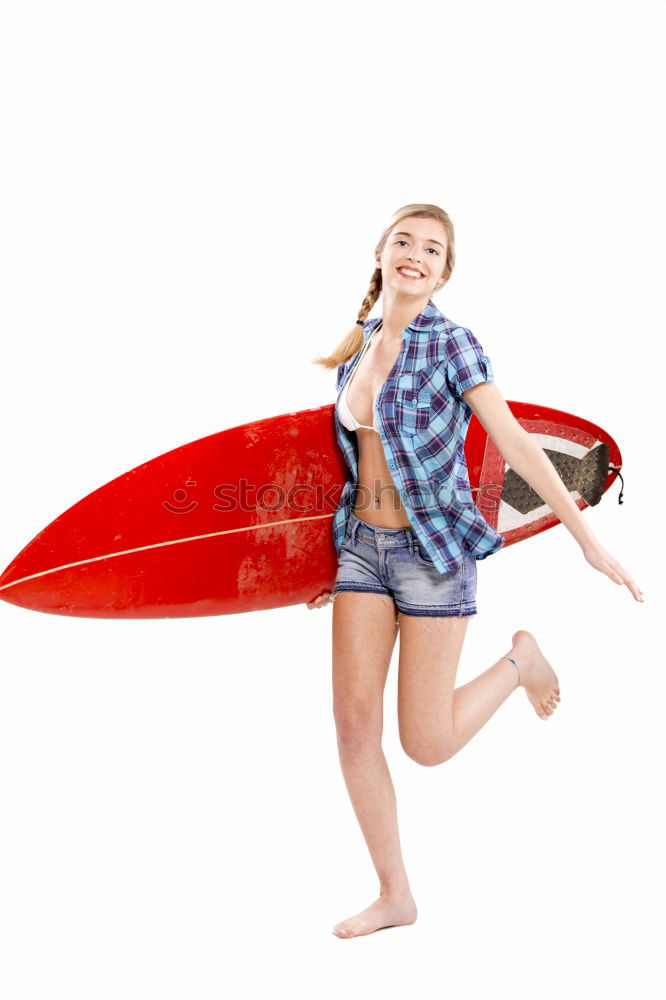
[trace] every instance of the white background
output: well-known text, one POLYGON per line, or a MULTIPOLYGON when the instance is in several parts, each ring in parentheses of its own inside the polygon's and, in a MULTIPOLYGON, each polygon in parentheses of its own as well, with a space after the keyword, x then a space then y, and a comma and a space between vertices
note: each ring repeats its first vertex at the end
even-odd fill
POLYGON ((479 563, 478 617, 469 626, 458 675, 462 684, 497 660, 519 626, 533 631, 559 675, 563 699, 553 719, 541 722, 518 690, 453 761, 422 769, 401 752, 396 723, 397 646, 386 689, 384 748, 396 788, 403 850, 420 917, 415 925, 342 942, 330 930, 377 898, 377 881, 339 770, 331 701, 331 607, 183 620, 116 622, 58 617, 1 604, 0 790, 1 991, 8 1000, 62 996, 73 998, 298 997, 558 997, 663 995, 657 956, 664 885, 658 809, 663 777, 663 522, 658 485, 663 421, 664 159, 661 151, 665 9, 663 2, 454 2, 239 5, 131 2, 5 5, 0 26, 2 324, 0 562, 3 568, 40 529, 97 486, 178 445, 253 419, 334 402, 334 375, 311 363, 348 333, 374 271, 373 246, 393 212, 408 202, 435 202, 451 213, 459 262, 436 302, 443 313, 473 330, 490 356, 502 395, 575 412, 609 430, 622 448, 625 495, 618 506, 619 483, 585 516, 603 545, 634 575, 646 594, 644 604, 591 568, 561 525, 479 563))

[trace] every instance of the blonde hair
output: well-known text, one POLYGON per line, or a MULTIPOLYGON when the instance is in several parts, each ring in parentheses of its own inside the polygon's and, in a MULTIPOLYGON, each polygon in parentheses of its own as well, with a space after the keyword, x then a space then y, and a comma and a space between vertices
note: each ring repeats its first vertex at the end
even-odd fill
MULTIPOLYGON (((440 221, 446 230, 447 238, 446 258, 442 281, 442 285, 450 278, 455 262, 454 227, 448 214, 438 206, 430 204, 409 204, 398 210, 393 216, 389 224, 382 234, 375 248, 376 255, 382 253, 391 230, 403 219, 407 217, 431 218, 440 221)), ((313 358, 313 363, 321 365, 327 369, 336 368, 354 356, 363 344, 363 327, 357 323, 329 356, 313 358)), ((377 267, 372 275, 369 287, 358 314, 358 320, 363 324, 382 291, 382 279, 381 268, 377 267)))

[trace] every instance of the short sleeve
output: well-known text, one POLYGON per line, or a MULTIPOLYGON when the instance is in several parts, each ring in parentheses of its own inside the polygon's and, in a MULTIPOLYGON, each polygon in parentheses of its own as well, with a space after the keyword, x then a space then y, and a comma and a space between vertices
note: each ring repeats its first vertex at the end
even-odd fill
POLYGON ((482 382, 494 382, 494 375, 490 359, 475 336, 470 330, 460 327, 452 331, 446 342, 447 357, 446 368, 446 375, 450 390, 457 397, 461 399, 464 392, 468 389, 482 382))

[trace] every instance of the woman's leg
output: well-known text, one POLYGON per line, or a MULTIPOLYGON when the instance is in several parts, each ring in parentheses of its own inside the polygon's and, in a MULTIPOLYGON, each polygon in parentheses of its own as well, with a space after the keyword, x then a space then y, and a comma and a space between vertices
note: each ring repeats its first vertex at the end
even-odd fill
POLYGON ((333 932, 340 937, 351 937, 370 933, 382 927, 415 922, 416 908, 409 886, 400 847, 395 792, 382 748, 384 688, 397 633, 397 616, 393 599, 384 595, 341 591, 336 596, 333 609, 333 701, 339 756, 346 785, 380 882, 380 898, 363 912, 336 925, 333 932))
POLYGON ((513 634, 511 647, 487 670, 466 684, 454 689, 456 672, 469 617, 425 618, 400 614, 401 636, 398 687, 398 707, 400 738, 406 753, 417 762, 427 766, 435 765, 451 758, 476 734, 517 686, 524 687, 530 701, 541 718, 548 719, 561 699, 557 677, 531 633, 521 630, 513 634))

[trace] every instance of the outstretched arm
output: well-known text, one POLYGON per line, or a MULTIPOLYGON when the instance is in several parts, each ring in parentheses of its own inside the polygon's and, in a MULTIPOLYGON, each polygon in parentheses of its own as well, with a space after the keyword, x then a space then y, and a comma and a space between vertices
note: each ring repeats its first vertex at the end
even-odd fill
POLYGON ((531 486, 562 522, 579 544, 587 561, 618 584, 625 584, 638 602, 643 600, 643 593, 631 576, 599 543, 555 468, 542 449, 532 437, 518 422, 494 382, 482 382, 465 391, 463 397, 495 443, 508 465, 531 486))

